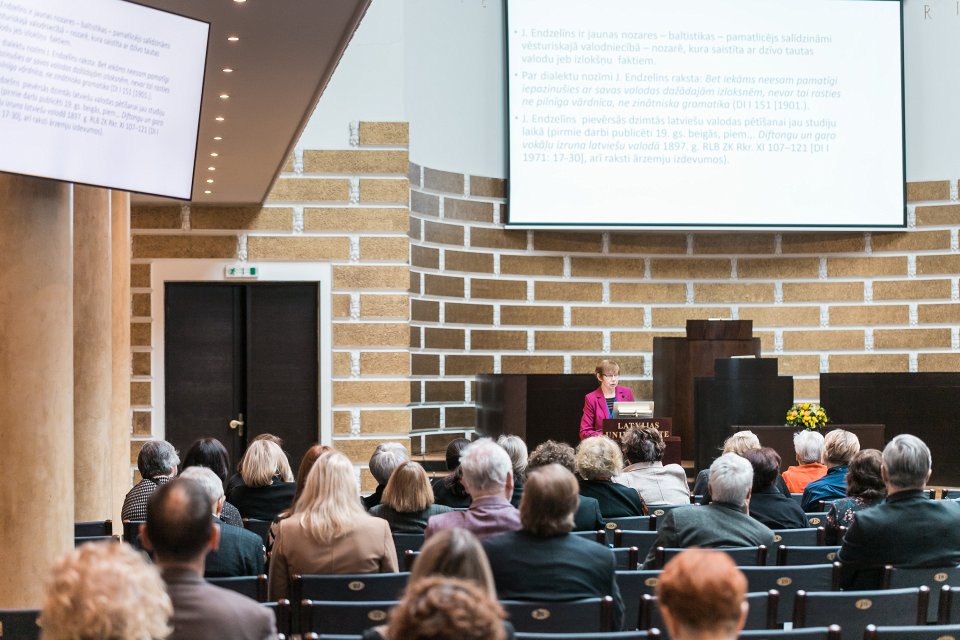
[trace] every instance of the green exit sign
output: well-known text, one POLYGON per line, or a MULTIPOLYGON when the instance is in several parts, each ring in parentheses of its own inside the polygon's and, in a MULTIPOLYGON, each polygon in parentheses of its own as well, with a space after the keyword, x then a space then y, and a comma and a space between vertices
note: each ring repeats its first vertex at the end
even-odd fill
POLYGON ((241 278, 246 279, 257 278, 259 274, 259 268, 255 265, 239 264, 225 267, 225 278, 241 278))

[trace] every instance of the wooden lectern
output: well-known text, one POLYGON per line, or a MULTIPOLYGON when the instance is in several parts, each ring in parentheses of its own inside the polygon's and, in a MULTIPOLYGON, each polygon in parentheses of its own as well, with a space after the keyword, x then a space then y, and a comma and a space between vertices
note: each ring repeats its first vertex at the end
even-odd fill
POLYGON ((714 376, 714 363, 717 358, 726 358, 738 355, 753 355, 759 358, 761 351, 760 339, 752 337, 752 320, 686 320, 686 338, 658 337, 653 339, 653 392, 656 414, 673 417, 673 433, 681 437, 683 459, 692 459, 696 458, 697 444, 694 421, 694 378, 714 376))

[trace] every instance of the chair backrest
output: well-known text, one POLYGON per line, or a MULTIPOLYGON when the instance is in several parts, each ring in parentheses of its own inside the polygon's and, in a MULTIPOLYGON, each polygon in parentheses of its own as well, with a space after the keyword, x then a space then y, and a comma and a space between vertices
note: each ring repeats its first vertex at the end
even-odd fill
POLYGON ((264 546, 267 547, 269 533, 272 522, 271 520, 264 520, 249 518, 243 518, 242 520, 244 528, 261 536, 264 546))
POLYGON ((792 615, 795 595, 798 590, 813 591, 829 591, 839 589, 840 565, 836 563, 830 564, 794 566, 774 566, 740 567, 748 582, 748 592, 765 592, 775 588, 780 595, 776 619, 778 624, 789 621, 792 615))
POLYGON ((410 572, 416 559, 420 552, 411 550, 405 550, 403 558, 403 566, 405 572, 410 572))
POLYGON ((267 601, 267 575, 261 574, 262 575, 231 577, 216 577, 206 578, 207 583, 236 592, 256 600, 262 603, 267 601))
POLYGON ((656 526, 663 521, 663 517, 668 512, 676 508, 690 506, 689 502, 684 504, 658 505, 649 507, 649 514, 659 519, 653 524, 656 526))
POLYGON ((119 542, 119 536, 107 535, 105 536, 90 536, 74 537, 74 546, 77 547, 83 544, 91 542, 119 542))
POLYGON ((815 527, 824 526, 826 523, 826 519, 827 511, 818 511, 820 512, 815 512, 805 513, 809 527, 815 527))
POLYGON ((282 599, 275 602, 262 602, 261 606, 271 609, 274 613, 278 633, 289 638, 293 632, 292 625, 292 613, 291 604, 288 599, 282 599))
MULTIPOLYGON (((767 548, 764 544, 756 547, 722 547, 714 549, 715 551, 727 553, 734 561, 739 566, 762 566, 766 564, 767 552, 767 548)), ((671 548, 657 547, 654 551, 654 568, 662 568, 671 558, 685 550, 682 548, 671 548)))
POLYGON ((777 640, 841 640, 842 636, 841 626, 836 625, 832 625, 827 627, 796 629, 785 630, 781 629, 777 630, 745 630, 740 632, 738 639, 777 640))
POLYGON ((842 624, 844 640, 859 640, 867 624, 886 625, 900 625, 907 621, 922 624, 925 620, 930 590, 926 587, 913 588, 863 591, 829 592, 806 592, 801 590, 796 593, 793 620, 793 627, 820 626, 831 624, 842 624))
POLYGON ((9 638, 15 640, 38 640, 40 636, 40 628, 37 623, 37 619, 40 613, 40 609, 0 609, 0 638, 5 640, 9 638))
POLYGON ((836 561, 840 546, 798 546, 780 545, 777 551, 777 565, 831 564, 836 561))
POLYGON ((945 640, 955 640, 960 639, 960 625, 921 625, 899 626, 878 626, 870 624, 865 628, 863 640, 926 640, 930 639, 945 640))
POLYGON ((300 602, 300 633, 315 632, 322 635, 336 633, 358 634, 369 628, 385 623, 390 608, 397 604, 397 600, 352 602, 336 601, 322 601, 305 599, 300 602))
POLYGON ((74 537, 112 536, 113 532, 112 520, 108 519, 106 520, 79 522, 75 522, 74 527, 74 537))
POLYGON ((412 533, 392 533, 398 559, 402 557, 407 550, 419 551, 424 542, 424 534, 420 533, 416 534, 412 533))
POLYGON ((654 531, 625 531, 617 529, 614 533, 614 548, 632 547, 636 547, 640 558, 644 559, 652 548, 658 537, 658 532, 654 531))
MULTIPOLYGON (((773 629, 777 627, 775 618, 780 594, 775 590, 770 590, 766 592, 747 592, 746 597, 749 607, 748 614, 744 629, 773 629)), ((658 606, 656 596, 646 594, 641 597, 639 628, 644 629, 656 628, 666 629, 658 606)))
POLYGON ((616 570, 638 570, 640 560, 639 549, 636 547, 626 547, 624 548, 616 548, 612 549, 615 559, 615 564, 616 570))
MULTIPOLYGON (((884 569, 881 586, 883 589, 926 586, 930 588, 932 596, 939 596, 941 587, 945 585, 960 585, 960 566, 940 568, 896 568, 888 564, 884 569)), ((935 623, 938 619, 938 597, 931 597, 929 602, 926 621, 928 624, 935 623)))
POLYGON ((940 594, 937 621, 940 625, 960 623, 960 586, 954 588, 946 584, 940 588, 940 594))
POLYGON ((409 572, 399 573, 321 575, 293 575, 291 582, 290 596, 296 603, 305 599, 325 601, 388 601, 400 599, 409 579, 409 572))
POLYGON ((825 527, 812 527, 789 529, 773 529, 774 541, 775 545, 807 546, 822 545, 825 537, 825 527))
POLYGON ((596 531, 574 531, 570 533, 572 535, 597 542, 601 544, 606 544, 606 537, 607 535, 605 530, 600 530, 596 531))
POLYGON ((801 492, 799 493, 791 493, 790 496, 799 506, 802 502, 803 493, 801 492))
POLYGON ((605 520, 606 540, 606 544, 614 544, 614 533, 616 529, 639 531, 656 531, 656 516, 630 516, 632 517, 609 518, 605 520))
POLYGON ((311 632, 302 635, 303 640, 362 640, 362 634, 321 634, 323 635, 311 632))
POLYGON ((584 632, 605 632, 613 629, 614 607, 612 596, 601 597, 570 601, 534 601, 502 600, 501 603, 508 613, 508 618, 517 632, 557 633, 584 632))
POLYGON ((691 504, 702 504, 704 497, 704 495, 700 494, 691 494, 690 498, 691 502, 691 504))
POLYGON ((146 521, 122 520, 123 540, 135 548, 139 550, 143 549, 140 539, 139 533, 140 527, 146 521))
POLYGON ((659 629, 653 629, 644 631, 639 630, 601 633, 543 633, 531 632, 529 633, 519 632, 515 634, 516 640, 654 640, 663 637, 659 629))
POLYGON ((941 499, 960 499, 960 489, 956 488, 949 488, 947 489, 943 489, 941 493, 941 499))
POLYGON ((616 571, 616 579, 624 605, 624 627, 630 629, 640 627, 640 603, 643 595, 653 595, 660 575, 660 570, 638 570, 634 571, 616 571))

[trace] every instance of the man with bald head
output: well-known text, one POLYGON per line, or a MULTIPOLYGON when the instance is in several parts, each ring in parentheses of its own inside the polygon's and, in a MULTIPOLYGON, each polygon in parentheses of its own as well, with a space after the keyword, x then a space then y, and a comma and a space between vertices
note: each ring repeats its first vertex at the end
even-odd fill
POLYGON ((579 485, 572 472, 558 464, 547 464, 530 471, 526 479, 520 505, 521 530, 498 534, 483 541, 495 580, 498 596, 503 599, 546 601, 567 601, 611 595, 615 603, 615 629, 620 629, 623 616, 623 603, 616 581, 616 566, 612 551, 603 545, 571 534, 579 501, 579 485))

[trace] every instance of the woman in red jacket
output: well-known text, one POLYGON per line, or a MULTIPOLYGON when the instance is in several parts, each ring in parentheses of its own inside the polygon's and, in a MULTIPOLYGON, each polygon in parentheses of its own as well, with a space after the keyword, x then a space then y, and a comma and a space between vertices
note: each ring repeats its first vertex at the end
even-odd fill
POLYGON ((585 396, 585 402, 580 427, 580 435, 581 439, 598 435, 602 435, 602 421, 613 416, 613 402, 631 402, 635 400, 630 388, 618 386, 620 368, 619 364, 612 360, 604 359, 599 362, 595 370, 595 374, 600 384, 599 388, 585 396))

